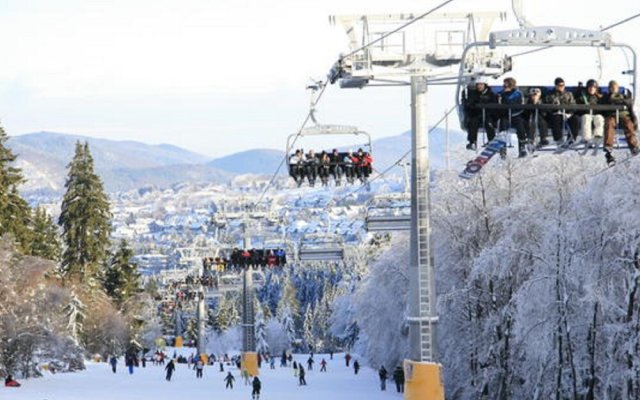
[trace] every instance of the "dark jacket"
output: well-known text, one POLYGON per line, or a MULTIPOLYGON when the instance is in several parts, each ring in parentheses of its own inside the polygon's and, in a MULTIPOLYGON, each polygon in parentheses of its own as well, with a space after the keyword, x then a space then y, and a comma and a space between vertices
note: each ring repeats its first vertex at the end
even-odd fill
POLYGON ((405 378, 403 369, 401 367, 397 367, 394 371, 393 376, 394 381, 397 382, 404 382, 404 380, 405 378))
POLYGON ((170 361, 165 368, 168 372, 173 372, 175 369, 175 363, 174 365, 173 361, 170 361))
MULTIPOLYGON (((480 92, 474 89, 468 92, 468 96, 466 102, 466 110, 467 114, 471 117, 478 117, 482 116, 482 110, 478 108, 472 107, 481 104, 494 104, 498 102, 497 96, 490 87, 486 86, 484 90, 480 92)), ((487 114, 491 111, 487 110, 487 114)))
MULTIPOLYGON (((593 95, 588 94, 586 91, 582 91, 575 99, 577 104, 588 105, 597 105, 602 103, 603 96, 597 93, 593 95)), ((580 115, 588 114, 590 112, 584 111, 579 111, 575 114, 580 115)), ((593 114, 602 114, 602 112, 596 111, 594 109, 593 114)))
MULTIPOLYGON (((575 99, 572 93, 566 90, 562 92, 554 90, 545 96, 544 103, 547 104, 559 105, 574 104, 576 103, 575 99)), ((556 111, 550 113, 562 113, 562 110, 556 111)))
POLYGON ((381 380, 386 380, 388 377, 388 373, 386 369, 384 366, 379 369, 378 373, 381 380))
POLYGON ((257 391, 259 391, 261 388, 261 382, 258 377, 254 377, 252 384, 253 389, 257 391))

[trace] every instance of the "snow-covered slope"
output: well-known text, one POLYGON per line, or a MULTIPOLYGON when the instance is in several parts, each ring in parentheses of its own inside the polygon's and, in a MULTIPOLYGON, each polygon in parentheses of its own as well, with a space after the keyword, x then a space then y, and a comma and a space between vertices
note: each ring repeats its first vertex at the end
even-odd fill
MULTIPOLYGON (((235 368, 230 369, 236 379, 234 389, 226 389, 223 379, 229 370, 225 366, 225 372, 219 372, 218 366, 206 366, 203 379, 196 379, 194 371, 187 368, 186 364, 179 364, 171 382, 165 381, 163 367, 147 364, 147 368, 136 368, 133 375, 129 375, 121 361, 116 374, 112 373, 107 363, 89 363, 86 371, 76 373, 51 375, 47 372, 43 378, 22 381, 23 386, 19 388, 10 388, 0 387, 0 398, 16 400, 114 400, 171 400, 187 398, 198 399, 220 399, 231 400, 251 398, 251 387, 243 384, 239 371, 235 368)), ((307 386, 299 386, 291 368, 281 368, 276 365, 276 369, 272 370, 265 363, 261 370, 262 392, 261 399, 286 400, 352 400, 356 398, 371 400, 401 398, 389 381, 386 393, 379 390, 379 382, 376 371, 366 367, 362 368, 359 374, 355 375, 352 368, 346 368, 342 354, 336 354, 333 361, 326 355, 315 355, 316 369, 307 372, 307 386), (318 364, 323 357, 328 361, 327 373, 319 372, 318 364)), ((305 361, 309 355, 297 355, 298 361, 305 361)), ((359 359, 361 364, 365 360, 359 359)))

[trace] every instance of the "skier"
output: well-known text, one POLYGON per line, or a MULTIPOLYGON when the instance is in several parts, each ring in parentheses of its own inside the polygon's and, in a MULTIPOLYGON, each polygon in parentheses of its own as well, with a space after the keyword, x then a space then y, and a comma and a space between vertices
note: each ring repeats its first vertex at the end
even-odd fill
POLYGON ((305 371, 302 365, 299 365, 298 367, 299 379, 299 385, 307 385, 305 377, 305 371))
POLYGON ((293 361, 293 369, 294 377, 297 377, 299 372, 298 365, 296 361, 293 361))
POLYGON ((356 360, 353 365, 355 375, 357 375, 359 371, 360 367, 360 365, 358 361, 356 360))
POLYGON ((235 379, 231 372, 229 371, 227 375, 224 379, 224 380, 226 383, 225 389, 226 388, 234 389, 233 388, 233 383, 235 380, 235 379))
POLYGON ((379 370, 378 372, 380 380, 381 387, 381 391, 385 391, 386 389, 386 381, 388 377, 388 373, 384 365, 382 365, 379 370))
POLYGON ((310 372, 312 369, 312 367, 314 363, 313 357, 311 355, 307 361, 308 369, 310 372))
POLYGON ((345 355, 346 367, 349 367, 351 358, 352 358, 350 354, 348 353, 345 355))
POLYGON ((330 352, 330 360, 333 360, 334 351, 332 349, 330 352))
POLYGON ((202 378, 203 376, 204 363, 203 362, 201 359, 198 359, 195 366, 196 372, 196 378, 202 378))
POLYGON ((275 369, 275 357, 271 357, 269 360, 270 368, 271 369, 275 369))
POLYGON ((222 360, 220 360, 220 372, 224 372, 224 364, 222 360))
POLYGON ((169 381, 171 380, 172 375, 175 370, 175 365, 173 359, 169 361, 165 368, 166 372, 166 380, 169 381))
POLYGON ((260 395, 261 386, 261 382, 257 376, 253 378, 252 386, 253 390, 252 391, 252 398, 255 399, 259 399, 260 395))
POLYGON ((134 359, 132 355, 131 354, 127 354, 125 357, 125 363, 128 368, 129 372, 129 374, 133 374, 134 370, 134 359))
POLYGON ((112 355, 109 361, 110 364, 112 368, 112 372, 115 373, 116 373, 117 365, 117 359, 115 355, 112 355))
POLYGON ((397 392, 400 393, 404 393, 404 383, 405 377, 403 369, 399 366, 397 366, 394 371, 393 374, 393 379, 396 385, 397 392))
POLYGON ((321 367, 320 372, 326 372, 326 367, 327 363, 325 359, 323 357, 320 363, 321 367))
POLYGON ((247 369, 243 369, 241 373, 244 381, 245 385, 249 385, 250 383, 250 375, 247 369))

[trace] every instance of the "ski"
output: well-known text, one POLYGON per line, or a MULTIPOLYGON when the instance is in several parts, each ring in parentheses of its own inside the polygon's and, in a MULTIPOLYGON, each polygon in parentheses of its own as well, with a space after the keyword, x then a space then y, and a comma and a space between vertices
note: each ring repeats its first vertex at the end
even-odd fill
POLYGON ((458 176, 465 179, 470 179, 474 177, 493 156, 501 151, 501 150, 506 148, 506 142, 499 139, 495 139, 490 142, 487 145, 479 155, 475 158, 467 163, 466 168, 458 176))

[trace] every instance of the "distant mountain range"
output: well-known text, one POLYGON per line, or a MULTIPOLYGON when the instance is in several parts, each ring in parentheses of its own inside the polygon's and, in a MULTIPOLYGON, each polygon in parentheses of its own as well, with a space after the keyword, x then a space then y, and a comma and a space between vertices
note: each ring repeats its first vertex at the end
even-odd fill
POLYGON ((27 181, 22 188, 22 192, 61 193, 64 188, 64 182, 67 172, 66 166, 72 159, 77 141, 88 141, 94 161, 97 173, 102 177, 107 191, 111 192, 135 189, 147 185, 163 187, 186 180, 201 182, 217 182, 229 180, 234 174, 205 165, 208 157, 171 145, 151 145, 133 141, 119 141, 48 132, 41 132, 11 137, 7 144, 18 156, 18 166, 22 168, 27 181))
MULTIPOLYGON (((163 188, 182 182, 227 182, 238 174, 272 174, 283 160, 284 155, 282 151, 267 149, 253 149, 214 159, 171 145, 153 145, 132 141, 119 141, 48 132, 41 132, 11 137, 7 144, 18 156, 18 166, 22 168, 27 181, 21 189, 26 193, 58 194, 63 192, 67 165, 73 156, 76 141, 88 141, 95 163, 97 173, 103 178, 107 192, 125 191, 151 185, 163 188)), ((383 138, 373 141, 374 166, 380 171, 394 163, 409 150, 411 142, 410 132, 406 132, 401 135, 383 138)), ((436 129, 430 134, 431 162, 432 168, 442 168, 444 164, 445 135, 443 130, 436 129)), ((450 138, 452 148, 459 148, 464 142, 464 135, 460 132, 452 131, 450 138)), ((286 173, 286 168, 281 168, 281 174, 286 173)))

